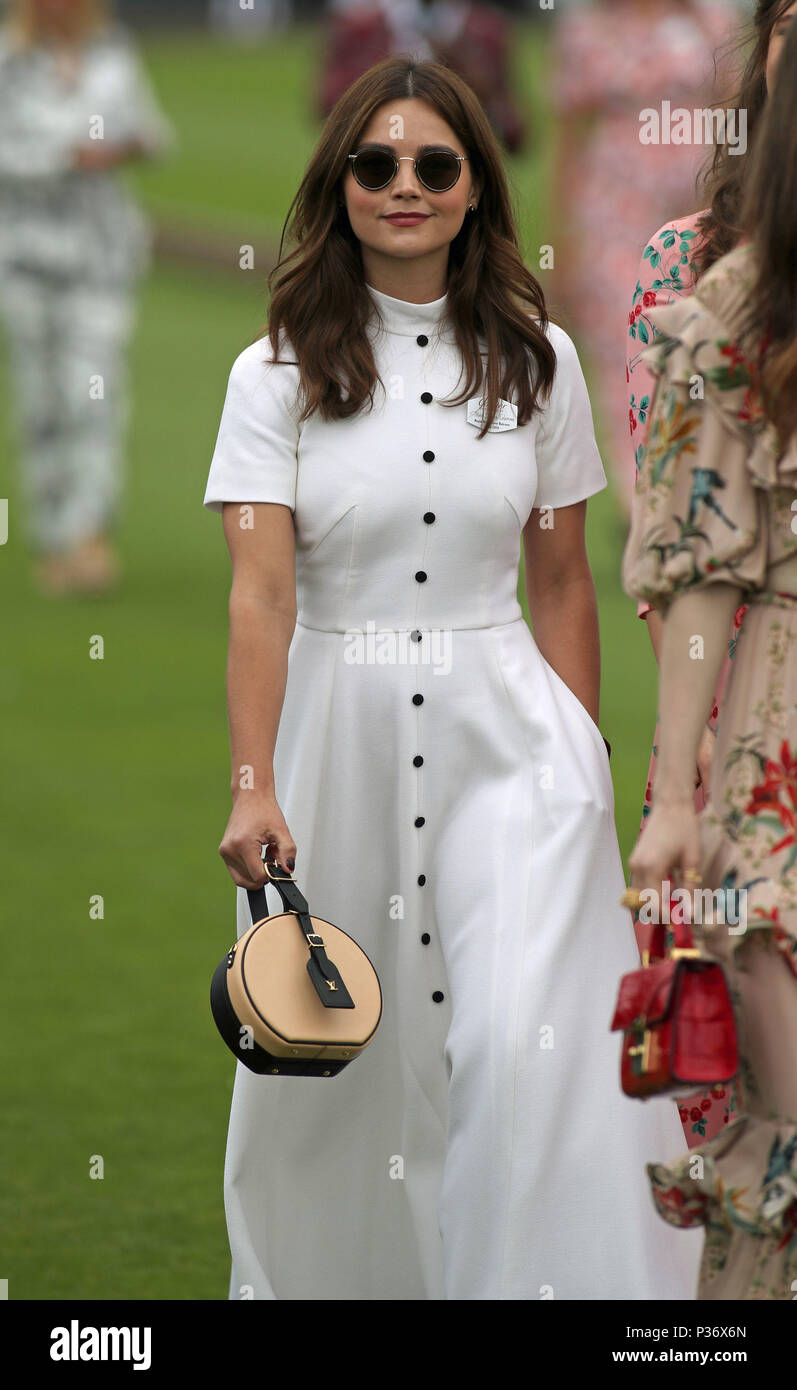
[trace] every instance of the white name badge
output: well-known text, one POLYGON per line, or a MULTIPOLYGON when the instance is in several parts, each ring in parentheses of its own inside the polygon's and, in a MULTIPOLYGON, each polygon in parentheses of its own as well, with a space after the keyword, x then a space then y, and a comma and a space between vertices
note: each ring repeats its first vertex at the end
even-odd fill
MULTIPOLYGON (((488 428, 488 432, 504 431, 517 428, 518 409, 516 405, 503 399, 499 399, 494 419, 488 428)), ((486 403, 486 397, 476 397, 467 402, 467 422, 477 427, 481 427, 485 419, 486 403)))

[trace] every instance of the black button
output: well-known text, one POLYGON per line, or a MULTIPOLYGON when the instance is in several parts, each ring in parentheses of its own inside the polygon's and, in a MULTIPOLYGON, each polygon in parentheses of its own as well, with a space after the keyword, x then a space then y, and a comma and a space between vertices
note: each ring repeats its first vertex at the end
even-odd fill
POLYGON ((411 638, 413 641, 420 642, 422 639, 422 634, 419 630, 414 630, 411 634, 411 638))
POLYGON ((423 886, 426 881, 426 875, 422 874, 418 876, 417 882, 419 886, 423 886))
POLYGON ((426 512, 423 516, 423 520, 428 524, 430 524, 434 522, 436 518, 434 512, 426 512))
POLYGON ((433 993, 432 997, 433 1001, 438 1003, 444 1001, 444 993, 438 990, 433 993))
POLYGON ((414 705, 418 706, 422 704, 424 700, 423 694, 417 693, 412 697, 412 701, 414 705))
POLYGON ((426 391, 421 394, 420 398, 421 402, 427 404, 432 402, 433 398, 432 393, 426 391))
POLYGON ((424 760, 421 755, 416 755, 413 759, 413 764, 415 767, 419 767, 423 765, 424 760))
POLYGON ((415 573, 416 581, 421 582, 425 582, 427 578, 427 573, 421 570, 415 573))
POLYGON ((419 816, 415 818, 414 824, 416 828, 422 827, 425 823, 425 817, 419 816))
POLYGON ((418 345, 425 346, 428 344, 428 338, 425 334, 421 334, 417 336, 416 341, 418 345))
POLYGON ((421 939, 422 944, 429 944, 431 939, 430 934, 428 933, 423 933, 420 939, 421 939))
POLYGON ((435 456, 434 452, 430 450, 426 450, 423 454, 423 459, 428 463, 434 461, 435 456))

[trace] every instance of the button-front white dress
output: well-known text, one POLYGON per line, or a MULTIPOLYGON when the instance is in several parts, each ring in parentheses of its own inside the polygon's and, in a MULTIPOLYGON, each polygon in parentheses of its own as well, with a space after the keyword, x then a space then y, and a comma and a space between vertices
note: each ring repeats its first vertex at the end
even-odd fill
MULTIPOLYGON (((532 507, 562 508, 605 487, 582 370, 568 334, 549 326, 558 361, 553 393, 541 413, 518 429, 507 402, 501 428, 479 438, 469 405, 444 406, 463 386, 453 333, 442 322, 447 297, 415 305, 369 288, 375 307, 370 327, 379 375, 372 408, 347 421, 297 420, 298 365, 285 337, 276 363, 266 338, 243 350, 232 368, 204 503, 218 513, 224 501, 281 503, 294 511, 298 612, 274 760, 276 793, 297 847, 294 876, 313 912, 356 937, 377 968, 384 994, 383 1021, 367 1050, 333 1078, 258 1076, 237 1063, 224 1174, 233 1299, 693 1299, 703 1233, 674 1230, 658 1218, 649 1195, 644 1162, 684 1151, 683 1131, 673 1100, 632 1101, 619 1090, 619 1037, 608 1032, 619 976, 639 964, 629 913, 618 904, 624 886, 608 757, 601 735, 582 704, 539 652, 516 598, 521 534, 532 507)), ((237 888, 237 935, 251 925, 246 891, 237 888)), ((267 888, 270 911, 282 910, 274 886, 267 888)))

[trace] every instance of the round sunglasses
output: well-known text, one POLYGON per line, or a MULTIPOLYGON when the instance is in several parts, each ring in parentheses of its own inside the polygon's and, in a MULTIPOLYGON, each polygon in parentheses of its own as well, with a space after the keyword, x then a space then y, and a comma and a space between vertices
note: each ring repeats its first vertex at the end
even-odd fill
POLYGON ((430 191, 443 192, 452 189, 460 177, 462 163, 468 158, 444 149, 426 151, 416 158, 409 156, 397 156, 391 151, 378 148, 365 148, 347 157, 351 162, 354 176, 360 186, 370 191, 378 191, 388 186, 398 172, 400 159, 410 159, 419 182, 430 191))

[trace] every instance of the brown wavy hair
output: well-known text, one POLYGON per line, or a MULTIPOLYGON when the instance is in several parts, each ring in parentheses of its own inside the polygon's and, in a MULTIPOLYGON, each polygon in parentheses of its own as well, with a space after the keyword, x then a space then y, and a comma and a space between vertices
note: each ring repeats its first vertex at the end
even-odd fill
MULTIPOLYGON (((40 27, 32 0, 12 0, 4 22, 9 32, 20 47, 37 44, 40 36, 40 27)), ((108 0, 83 0, 74 9, 72 37, 77 43, 87 38, 97 30, 101 30, 109 24, 109 7, 108 0)))
POLYGON ((317 409, 324 419, 344 419, 356 414, 373 395, 378 374, 366 327, 374 305, 365 281, 361 249, 341 201, 348 160, 373 112, 383 104, 407 98, 421 99, 436 110, 462 142, 473 176, 482 186, 477 213, 467 214, 449 248, 446 321, 453 329, 467 379, 460 396, 440 402, 455 407, 479 392, 486 397, 485 420, 477 438, 482 439, 495 415, 499 398, 516 401, 519 426, 528 422, 553 383, 557 355, 544 331, 549 319, 541 286, 523 262, 499 146, 480 103, 467 83, 443 62, 416 61, 407 53, 381 59, 346 89, 330 112, 283 226, 278 263, 267 278, 271 291, 268 331, 274 357, 278 355, 280 330, 285 330, 300 368, 301 420, 317 409), (483 335, 487 356, 486 375, 477 334, 483 335), (286 235, 296 247, 283 258, 286 235))
POLYGON ((760 362, 760 389, 762 406, 777 430, 783 448, 797 428, 797 22, 792 22, 781 52, 774 83, 754 145, 752 170, 742 208, 742 223, 745 235, 751 237, 756 265, 756 278, 750 293, 750 306, 739 332, 741 338, 749 333, 765 343, 760 362))
POLYGON ((736 246, 742 234, 742 207, 746 185, 753 167, 753 149, 756 134, 767 103, 766 66, 768 51, 774 28, 782 14, 789 8, 793 0, 759 0, 752 18, 741 26, 738 39, 729 46, 729 51, 741 51, 752 45, 741 75, 739 88, 725 105, 727 110, 746 110, 748 143, 744 153, 732 155, 727 141, 718 143, 699 176, 709 209, 696 224, 700 239, 693 254, 697 280, 721 257, 736 246))

